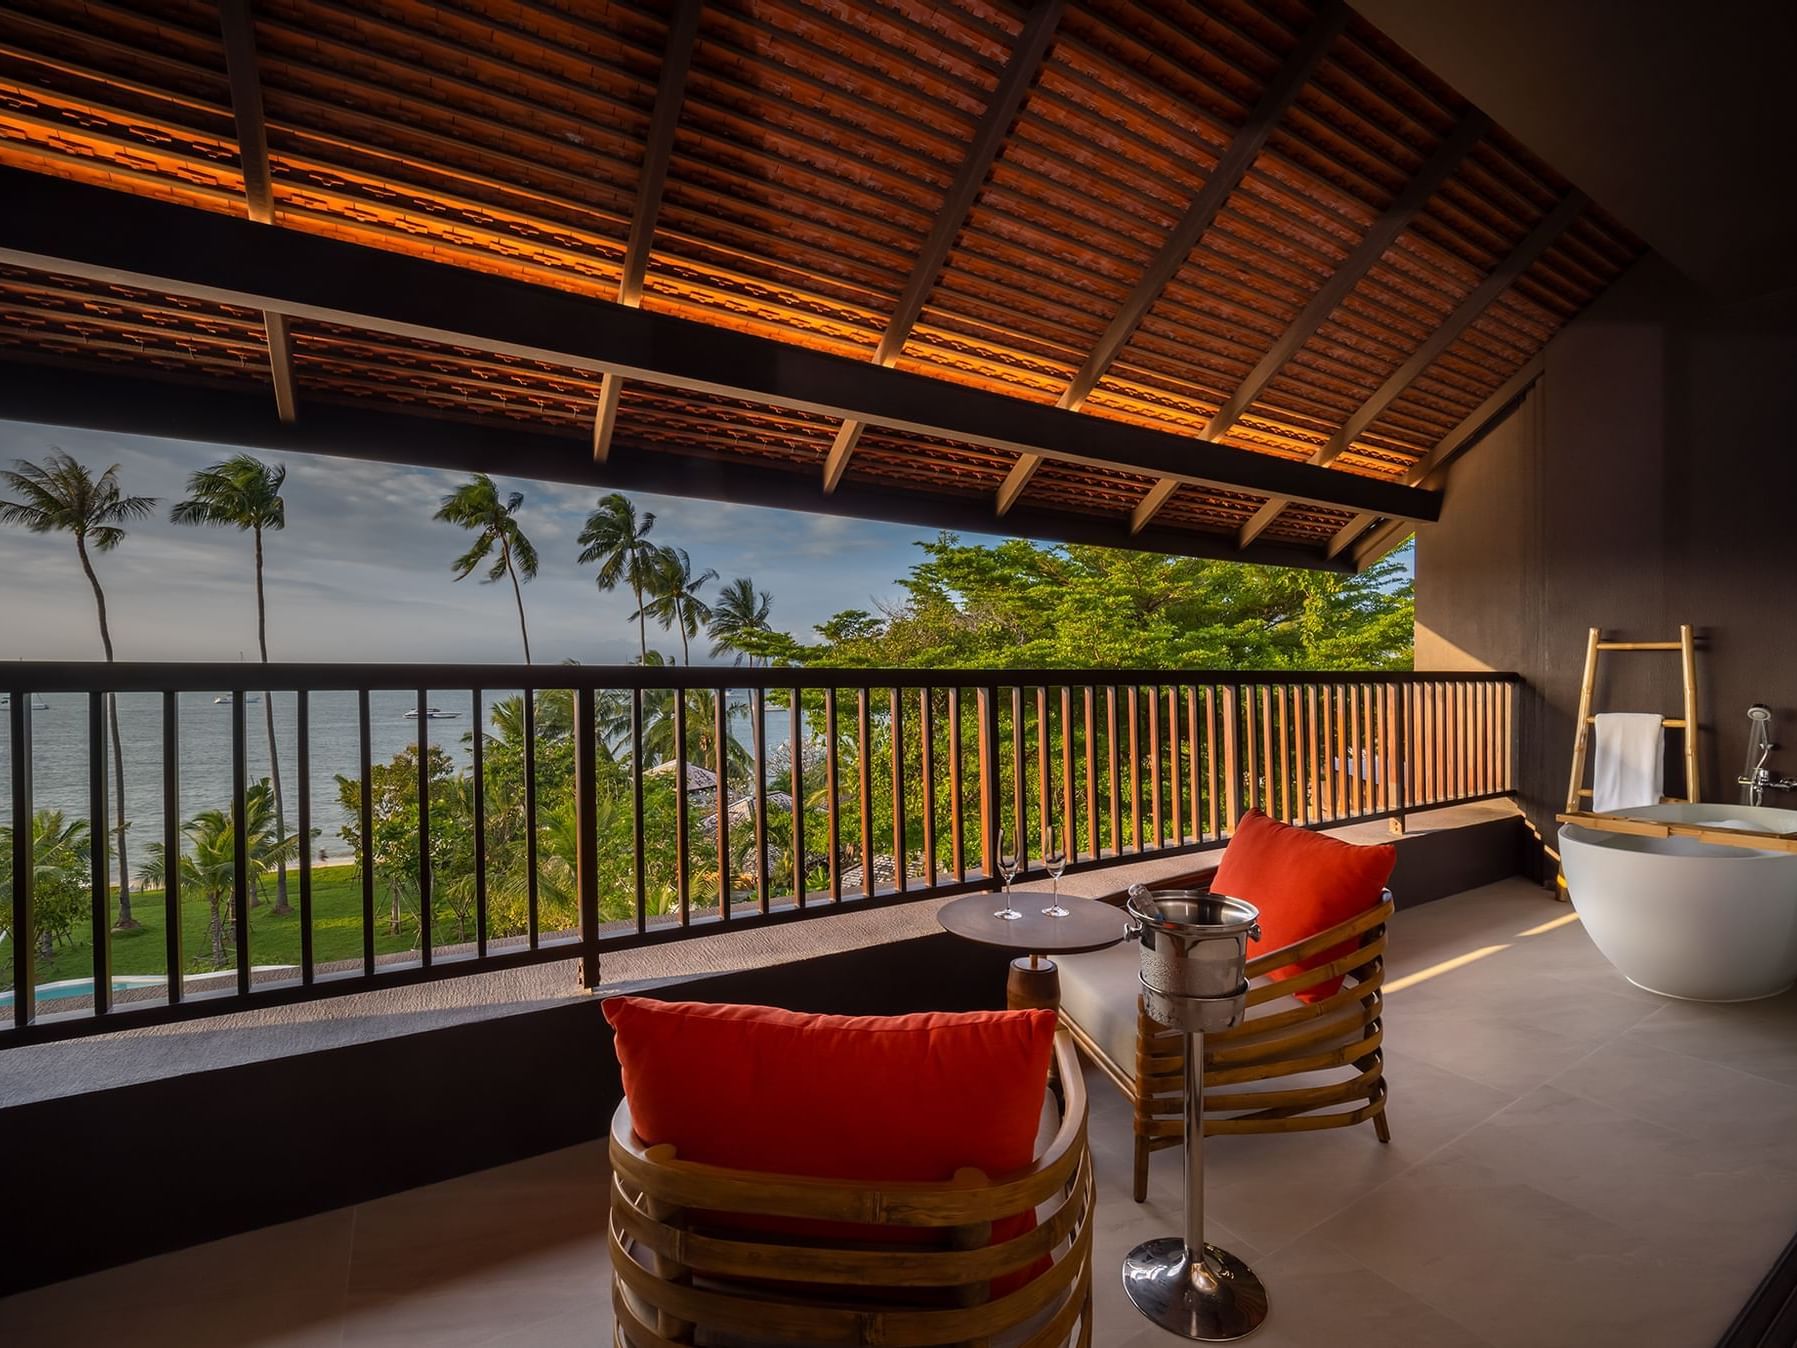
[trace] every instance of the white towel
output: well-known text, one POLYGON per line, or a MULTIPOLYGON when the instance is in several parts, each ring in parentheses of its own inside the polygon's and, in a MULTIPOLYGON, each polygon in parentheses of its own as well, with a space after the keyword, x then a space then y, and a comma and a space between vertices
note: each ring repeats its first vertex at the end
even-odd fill
POLYGON ((1664 728, 1662 716, 1649 713, 1609 713, 1596 715, 1595 749, 1592 808, 1599 813, 1661 803, 1664 785, 1664 728))

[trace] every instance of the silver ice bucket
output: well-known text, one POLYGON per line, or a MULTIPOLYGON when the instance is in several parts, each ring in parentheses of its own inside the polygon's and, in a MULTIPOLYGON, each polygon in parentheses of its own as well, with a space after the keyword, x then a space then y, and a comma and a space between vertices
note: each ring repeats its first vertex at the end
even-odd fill
POLYGON ((1140 943, 1140 980, 1147 1014, 1158 1023, 1190 1032, 1209 1033, 1232 1027, 1241 1019, 1247 986, 1244 976, 1247 939, 1259 939, 1258 908, 1239 899, 1197 891, 1153 891, 1140 885, 1130 887, 1126 908, 1133 921, 1129 935, 1140 943))

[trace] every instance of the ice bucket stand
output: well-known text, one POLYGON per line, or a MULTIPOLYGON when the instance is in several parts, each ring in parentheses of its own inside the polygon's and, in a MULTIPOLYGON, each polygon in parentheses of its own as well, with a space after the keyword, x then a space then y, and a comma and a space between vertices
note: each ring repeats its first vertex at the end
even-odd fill
POLYGON ((1266 1318, 1269 1300, 1262 1282, 1241 1258, 1204 1240, 1203 1145, 1203 1035, 1239 1024, 1247 988, 1243 974, 1248 936, 1259 937, 1257 909, 1239 900, 1199 893, 1155 893, 1135 886, 1126 905, 1134 923, 1130 933, 1142 942, 1142 993, 1149 1018, 1184 1032, 1185 1123, 1184 1128, 1185 1218, 1183 1235, 1157 1238, 1137 1246, 1125 1258, 1122 1269, 1126 1293, 1137 1309, 1158 1326, 1189 1339, 1210 1342, 1234 1340, 1253 1332, 1266 1318))

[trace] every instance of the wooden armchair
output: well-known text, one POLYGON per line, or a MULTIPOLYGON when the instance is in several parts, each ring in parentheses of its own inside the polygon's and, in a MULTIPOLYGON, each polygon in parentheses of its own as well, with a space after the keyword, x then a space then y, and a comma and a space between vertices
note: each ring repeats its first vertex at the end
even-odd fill
MULTIPOLYGON (((1302 1132, 1372 1122, 1380 1142, 1390 1141, 1382 1060, 1381 994, 1387 921, 1394 909, 1388 890, 1378 904, 1299 943, 1252 957, 1245 968, 1250 983, 1242 1025, 1204 1038, 1205 1135, 1302 1132), (1271 983, 1266 974, 1350 942, 1352 951, 1301 975, 1271 983), (1308 1005, 1291 994, 1346 976, 1338 992, 1308 1005)), ((1179 1145, 1183 1135, 1183 1036, 1152 1021, 1141 1008, 1136 947, 1127 944, 1099 954, 1062 958, 1062 1023, 1089 1056, 1133 1103, 1134 1199, 1145 1200, 1150 1153, 1179 1145)), ((1153 886, 1158 889, 1205 889, 1215 872, 1215 866, 1153 886)))
POLYGON ((1032 1165, 1020 1173, 994 1178, 964 1169, 946 1183, 840 1181, 775 1175, 683 1162, 670 1146, 645 1146, 633 1132, 627 1104, 614 1115, 610 1149, 613 1171, 610 1229, 615 1335, 618 1348, 658 1348, 678 1344, 846 1344, 919 1345, 994 1343, 1039 1348, 1090 1344, 1093 1180, 1086 1135, 1087 1103, 1074 1046, 1065 1034, 1057 1036, 1055 1060, 1065 1095, 1057 1132, 1032 1165), (1033 1227, 992 1244, 994 1224, 1038 1213, 1033 1227))

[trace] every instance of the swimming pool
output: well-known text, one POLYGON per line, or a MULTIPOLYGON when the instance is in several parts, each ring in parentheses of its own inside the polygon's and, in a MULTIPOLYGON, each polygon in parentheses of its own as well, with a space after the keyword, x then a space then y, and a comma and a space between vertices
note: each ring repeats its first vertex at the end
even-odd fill
MULTIPOLYGON (((41 1002, 86 997, 91 997, 94 989, 94 980, 90 977, 38 985, 35 990, 36 1001, 41 1002)), ((165 985, 166 979, 160 975, 144 976, 116 976, 111 980, 114 994, 125 991, 165 985)), ((0 1006, 11 1006, 15 999, 11 989, 0 993, 0 1006)))

